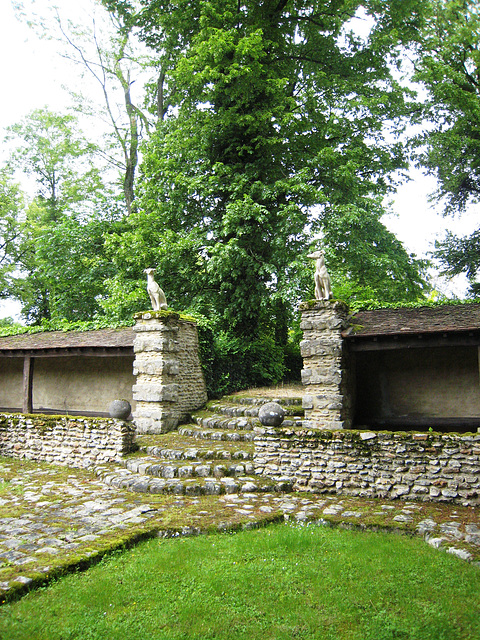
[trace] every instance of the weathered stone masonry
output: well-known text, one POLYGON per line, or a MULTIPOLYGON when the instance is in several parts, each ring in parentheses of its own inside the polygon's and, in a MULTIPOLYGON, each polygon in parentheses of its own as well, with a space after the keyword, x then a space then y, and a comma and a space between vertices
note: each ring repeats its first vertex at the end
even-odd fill
POLYGON ((0 414, 0 455, 16 458, 23 458, 81 468, 85 468, 95 464, 118 461, 134 448, 135 430, 131 424, 119 420, 99 418, 73 418, 65 416, 10 414, 0 414))
POLYGON ((178 313, 160 311, 136 314, 134 349, 135 356, 134 367, 134 374, 138 377, 133 388, 133 398, 136 402, 134 421, 139 433, 162 433, 174 429, 190 412, 203 406, 207 400, 206 388, 199 358, 198 336, 196 322, 181 319, 178 313))
POLYGON ((281 428, 256 428, 254 465, 256 474, 266 476, 275 480, 291 482, 296 490, 306 490, 322 493, 391 499, 395 498, 434 501, 453 502, 467 506, 480 505, 480 434, 454 434, 390 432, 334 431, 317 430, 297 431, 281 428))
POLYGON ((302 381, 305 386, 305 393, 303 399, 303 407, 305 411, 305 426, 310 427, 328 429, 350 428, 352 421, 352 393, 350 381, 351 372, 347 360, 347 355, 341 333, 347 326, 348 308, 343 303, 335 301, 317 301, 301 305, 302 315, 301 327, 304 337, 300 345, 304 366, 302 373, 302 381))

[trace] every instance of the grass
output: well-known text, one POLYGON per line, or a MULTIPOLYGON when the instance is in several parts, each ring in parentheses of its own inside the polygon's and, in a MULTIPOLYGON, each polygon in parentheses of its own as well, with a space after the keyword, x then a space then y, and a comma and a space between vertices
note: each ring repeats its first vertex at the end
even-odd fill
POLYGON ((29 594, 20 601, 4 605, 0 610, 0 638, 11 640, 204 640, 240 639, 399 640, 469 640, 480 637, 480 570, 446 554, 433 550, 419 540, 403 536, 338 530, 315 526, 309 527, 277 525, 262 529, 229 534, 167 540, 152 539, 127 552, 114 554, 86 572, 67 576, 50 586, 29 594))

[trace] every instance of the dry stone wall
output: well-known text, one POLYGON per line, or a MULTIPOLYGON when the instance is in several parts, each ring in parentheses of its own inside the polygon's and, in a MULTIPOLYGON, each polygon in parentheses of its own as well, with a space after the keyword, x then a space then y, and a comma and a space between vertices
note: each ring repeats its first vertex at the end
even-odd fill
POLYGON ((207 400, 207 392, 199 357, 198 333, 195 322, 184 320, 176 313, 160 311, 136 314, 134 349, 135 356, 134 367, 134 375, 138 376, 133 389, 133 399, 137 402, 133 416, 138 433, 162 433, 174 429, 190 412, 203 406, 207 400))
POLYGON ((456 434, 389 432, 370 432, 343 430, 332 431, 312 430, 298 431, 282 428, 256 428, 254 465, 255 473, 282 482, 291 482, 296 490, 305 490, 321 493, 390 499, 400 498, 427 501, 453 502, 467 506, 480 505, 480 434, 456 434))
POLYGON ((119 420, 98 418, 73 418, 65 416, 55 416, 12 414, 0 414, 0 455, 15 458, 22 458, 81 468, 85 468, 95 464, 118 461, 127 453, 134 450, 135 428, 130 424, 119 420))
POLYGON ((339 301, 316 301, 301 305, 302 316, 301 327, 304 337, 300 344, 301 353, 303 360, 302 381, 305 387, 303 406, 305 413, 305 425, 313 428, 328 429, 350 428, 351 422, 352 397, 350 379, 350 368, 347 361, 347 355, 341 333, 347 326, 348 307, 339 301))

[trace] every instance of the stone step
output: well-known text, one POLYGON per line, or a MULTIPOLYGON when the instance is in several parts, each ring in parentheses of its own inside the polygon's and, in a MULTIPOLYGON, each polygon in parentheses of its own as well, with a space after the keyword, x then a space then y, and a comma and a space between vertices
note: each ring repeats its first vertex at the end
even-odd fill
POLYGON ((180 461, 176 460, 169 463, 159 463, 159 460, 152 457, 146 458, 137 458, 125 459, 124 464, 126 469, 134 473, 167 479, 180 478, 212 477, 216 478, 229 477, 238 477, 254 474, 254 467, 252 462, 248 460, 240 462, 224 461, 215 460, 210 462, 199 460, 192 461, 188 464, 185 464, 185 459, 180 461))
POLYGON ((258 419, 245 417, 227 418, 223 415, 210 414, 206 415, 203 413, 201 414, 194 414, 192 417, 193 422, 197 425, 206 429, 240 430, 251 431, 256 426, 260 426, 260 423, 258 419))
POLYGON ((253 450, 237 449, 239 450, 228 450, 220 448, 214 449, 191 446, 180 449, 165 448, 161 446, 140 446, 140 451, 159 459, 168 460, 191 460, 219 460, 223 461, 236 460, 249 460, 253 459, 253 450))
MULTIPOLYGON (((236 404, 227 403, 219 401, 208 402, 207 409, 213 413, 233 417, 258 417, 259 410, 264 403, 260 405, 250 406, 240 406, 236 404)), ((300 419, 304 416, 304 411, 301 405, 295 405, 282 405, 285 411, 285 415, 294 419, 300 419)), ((271 401, 276 403, 276 400, 271 401)))
MULTIPOLYGON (((202 442, 188 435, 181 435, 177 430, 162 434, 138 434, 137 441, 140 451, 153 456, 170 460, 193 459, 252 459, 254 450, 254 440, 246 441, 207 440, 202 442)), ((198 427, 191 425, 183 425, 183 427, 198 427)))
POLYGON ((286 480, 275 481, 255 476, 246 476, 238 478, 226 477, 217 478, 213 477, 185 478, 164 479, 135 473, 123 467, 114 467, 100 466, 95 468, 96 475, 108 485, 141 493, 188 495, 211 495, 266 492, 292 492, 292 483, 286 480))
MULTIPOLYGON (((220 415, 213 415, 197 414, 191 417, 197 425, 207 429, 239 430, 250 431, 262 425, 257 418, 249 417, 226 418, 220 415)), ((303 422, 301 416, 289 419, 285 419, 282 424, 282 427, 301 427, 303 422)))
POLYGON ((200 429, 191 425, 178 427, 178 433, 183 436, 188 436, 197 440, 225 441, 236 442, 253 442, 255 435, 253 431, 227 430, 222 430, 218 429, 212 430, 200 429))
POLYGON ((281 397, 279 394, 279 397, 246 397, 228 396, 220 401, 225 404, 225 400, 234 405, 247 405, 260 406, 266 403, 275 402, 281 405, 286 409, 288 407, 298 407, 301 411, 302 405, 302 397, 281 397))

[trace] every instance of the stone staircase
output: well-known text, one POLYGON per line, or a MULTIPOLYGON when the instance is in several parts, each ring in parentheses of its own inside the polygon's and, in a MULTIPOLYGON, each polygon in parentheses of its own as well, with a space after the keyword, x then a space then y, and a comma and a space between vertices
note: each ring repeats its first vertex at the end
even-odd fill
POLYGON ((277 401, 285 408, 286 416, 282 426, 301 427, 303 414, 301 398, 263 397, 244 397, 228 396, 221 400, 208 403, 206 409, 193 414, 190 424, 180 425, 176 430, 165 434, 151 435, 142 434, 137 437, 139 451, 124 458, 121 464, 98 466, 95 470, 96 474, 109 485, 144 493, 167 493, 181 495, 210 495, 263 492, 292 492, 292 484, 287 481, 274 481, 256 475, 254 465, 255 429, 262 426, 257 418, 260 407, 267 402, 277 401))

